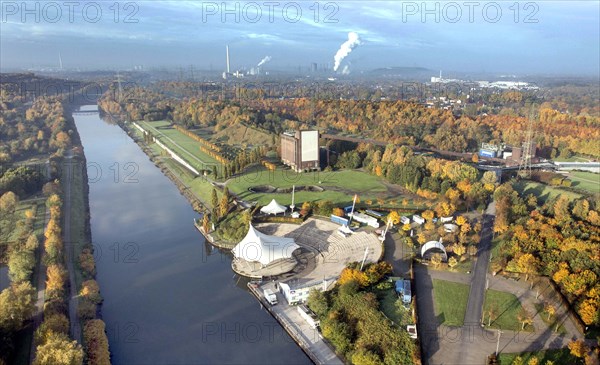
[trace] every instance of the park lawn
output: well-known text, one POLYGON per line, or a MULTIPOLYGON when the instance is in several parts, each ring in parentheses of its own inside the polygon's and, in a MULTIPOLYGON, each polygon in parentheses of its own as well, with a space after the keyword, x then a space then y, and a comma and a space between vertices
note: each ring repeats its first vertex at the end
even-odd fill
POLYGON ((518 355, 523 360, 523 364, 527 364, 534 356, 539 360, 538 364, 546 364, 547 361, 552 361, 555 365, 562 364, 576 365, 584 363, 582 359, 577 358, 570 354, 570 351, 568 348, 558 349, 543 350, 535 352, 515 353, 500 353, 499 358, 501 365, 510 365, 518 355))
POLYGON ((522 196, 526 196, 531 193, 536 196, 544 203, 548 200, 553 198, 559 195, 564 195, 570 199, 570 200, 574 200, 582 197, 582 195, 571 191, 561 189, 540 183, 532 181, 521 181, 515 184, 516 189, 522 196))
POLYGON ((433 293, 435 309, 435 314, 438 319, 439 323, 449 326, 457 326, 459 327, 463 325, 469 293, 469 286, 465 284, 451 282, 437 279, 433 279, 433 293))
POLYGON ((549 329, 560 334, 564 335, 568 334, 567 333, 566 329, 562 323, 558 323, 555 315, 548 318, 548 314, 544 312, 544 306, 540 303, 536 303, 535 306, 536 310, 539 314, 540 318, 547 324, 549 329), (557 323, 559 328, 557 330, 557 323))
POLYGON ((363 202, 367 200, 376 200, 378 195, 387 192, 387 188, 378 177, 359 170, 344 170, 329 172, 322 171, 318 172, 298 173, 291 170, 281 169, 270 171, 260 165, 255 165, 243 174, 229 179, 227 185, 231 191, 244 200, 251 201, 257 200, 259 204, 267 204, 273 197, 281 204, 287 205, 291 204, 291 194, 275 193, 256 193, 249 191, 249 188, 264 185, 268 185, 278 188, 290 188, 294 186, 318 186, 324 188, 324 192, 317 192, 297 191, 295 195, 295 202, 300 203, 305 201, 330 200, 337 204, 350 204, 355 193, 359 194, 359 198, 363 202))
POLYGON ((578 171, 570 171, 569 174, 569 178, 572 182, 572 187, 578 189, 588 191, 593 194, 600 194, 600 174, 590 172, 578 171))
MULTIPOLYGON (((519 314, 523 308, 520 302, 516 296, 510 293, 503 292, 490 289, 486 291, 483 310, 484 316, 484 322, 487 327, 488 320, 488 311, 492 306, 495 307, 498 314, 496 318, 491 322, 490 328, 493 328, 516 331, 522 331, 522 325, 519 319, 519 314)), ((526 325, 524 331, 532 332, 534 329, 533 325, 526 325)), ((529 314, 533 316, 534 312, 529 314)))
POLYGON ((140 121, 138 123, 144 128, 150 131, 159 138, 159 140, 170 148, 186 161, 199 170, 212 170, 212 166, 215 165, 219 166, 221 164, 212 157, 200 150, 201 144, 190 137, 173 128, 169 127, 170 122, 166 121, 156 121, 152 122, 140 121))

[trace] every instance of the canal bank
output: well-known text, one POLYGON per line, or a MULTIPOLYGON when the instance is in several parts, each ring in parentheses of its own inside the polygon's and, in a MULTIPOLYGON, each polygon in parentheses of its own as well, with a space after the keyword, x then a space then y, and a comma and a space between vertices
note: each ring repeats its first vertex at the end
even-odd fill
POLYGON ((119 126, 103 121, 96 115, 76 116, 76 122, 89 165, 90 193, 91 224, 98 269, 97 279, 103 291, 104 302, 102 310, 107 329, 114 364, 157 364, 161 363, 180 364, 311 364, 310 360, 269 314, 263 310, 247 292, 246 280, 231 275, 231 254, 207 244, 191 223, 198 215, 179 191, 119 126))

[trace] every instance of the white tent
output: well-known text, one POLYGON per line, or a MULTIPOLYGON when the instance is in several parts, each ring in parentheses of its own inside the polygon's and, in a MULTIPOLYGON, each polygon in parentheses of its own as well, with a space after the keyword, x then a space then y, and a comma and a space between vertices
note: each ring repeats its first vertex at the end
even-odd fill
POLYGON ((442 240, 441 237, 439 241, 430 241, 423 245, 421 249, 421 257, 424 257, 425 254, 428 250, 433 249, 438 249, 442 251, 443 253, 444 259, 442 260, 447 261, 447 253, 443 245, 442 244, 442 240))
POLYGON ((285 206, 281 205, 274 199, 269 203, 269 204, 261 208, 261 213, 270 214, 278 214, 283 213, 285 212, 287 208, 285 206))
POLYGON ((248 233, 241 242, 236 245, 232 251, 235 257, 250 262, 259 262, 264 266, 278 260, 291 258, 294 251, 301 247, 296 244, 294 239, 285 237, 271 236, 262 233, 257 230, 250 224, 248 233))

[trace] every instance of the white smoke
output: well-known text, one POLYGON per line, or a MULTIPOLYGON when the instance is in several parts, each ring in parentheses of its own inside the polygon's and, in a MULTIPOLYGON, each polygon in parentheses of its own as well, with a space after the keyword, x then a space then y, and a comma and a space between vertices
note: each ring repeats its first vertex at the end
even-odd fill
POLYGON ((267 56, 265 57, 258 63, 257 67, 259 67, 270 61, 272 58, 271 56, 267 56))
POLYGON ((334 57, 335 64, 334 65, 334 71, 337 71, 340 65, 344 58, 348 56, 355 47, 361 44, 358 33, 353 32, 348 32, 348 40, 342 44, 337 52, 334 57))
POLYGON ((343 76, 344 75, 346 75, 350 74, 350 70, 348 65, 345 65, 342 71, 343 76))

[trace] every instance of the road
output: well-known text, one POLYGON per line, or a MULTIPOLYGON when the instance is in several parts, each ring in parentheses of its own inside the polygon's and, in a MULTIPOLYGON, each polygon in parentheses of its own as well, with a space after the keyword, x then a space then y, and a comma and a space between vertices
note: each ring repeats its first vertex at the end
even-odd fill
POLYGON ((64 215, 63 234, 64 246, 66 253, 66 264, 69 275, 70 290, 69 299, 69 309, 70 331, 71 337, 79 343, 82 343, 81 329, 77 315, 78 303, 78 297, 77 284, 75 279, 74 254, 73 242, 71 240, 71 183, 73 179, 73 165, 72 160, 73 156, 73 152, 69 150, 64 161, 64 167, 66 170, 66 178, 63 179, 64 189, 64 204, 63 209, 64 215))

